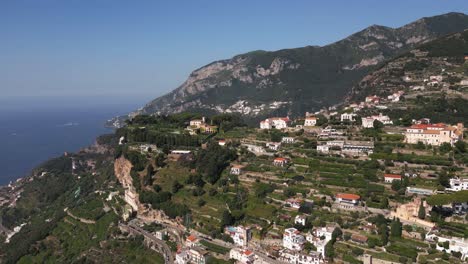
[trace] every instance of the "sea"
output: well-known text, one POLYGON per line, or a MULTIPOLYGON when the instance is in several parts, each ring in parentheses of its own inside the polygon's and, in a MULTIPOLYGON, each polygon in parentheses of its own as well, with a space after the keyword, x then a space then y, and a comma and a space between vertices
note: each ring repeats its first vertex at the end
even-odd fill
POLYGON ((112 133, 113 129, 105 127, 105 121, 115 116, 125 114, 142 106, 153 97, 149 96, 117 96, 113 97, 105 96, 98 96, 86 97, 82 96, 64 97, 53 97, 40 96, 36 97, 16 97, 0 98, 0 186, 30 174, 32 169, 48 159, 59 156, 66 152, 75 152, 84 147, 94 143, 97 136, 108 133, 112 133))

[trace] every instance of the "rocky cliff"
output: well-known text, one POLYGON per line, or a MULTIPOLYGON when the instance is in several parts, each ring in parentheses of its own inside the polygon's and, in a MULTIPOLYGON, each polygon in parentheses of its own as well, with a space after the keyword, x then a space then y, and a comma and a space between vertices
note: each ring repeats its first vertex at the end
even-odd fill
POLYGON ((131 114, 165 114, 186 111, 194 111, 206 113, 239 113, 251 117, 260 117, 271 114, 300 114, 304 112, 339 103, 357 82, 380 63, 425 42, 450 33, 462 31, 468 27, 468 16, 461 13, 449 13, 439 16, 424 18, 398 28, 373 25, 342 40, 323 47, 313 46, 275 51, 256 51, 236 56, 230 59, 213 62, 192 72, 183 84, 168 94, 153 100, 141 109, 131 114))

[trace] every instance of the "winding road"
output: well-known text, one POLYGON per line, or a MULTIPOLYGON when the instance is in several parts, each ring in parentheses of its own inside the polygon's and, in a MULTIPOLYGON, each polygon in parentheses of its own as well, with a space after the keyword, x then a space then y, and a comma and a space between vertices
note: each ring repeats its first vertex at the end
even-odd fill
POLYGON ((165 263, 172 264, 174 263, 174 261, 172 253, 169 247, 164 241, 157 238, 152 234, 145 230, 137 226, 132 224, 127 225, 120 223, 122 224, 118 224, 123 227, 128 229, 129 231, 130 232, 142 235, 143 236, 147 239, 155 244, 163 255, 165 262, 165 263))

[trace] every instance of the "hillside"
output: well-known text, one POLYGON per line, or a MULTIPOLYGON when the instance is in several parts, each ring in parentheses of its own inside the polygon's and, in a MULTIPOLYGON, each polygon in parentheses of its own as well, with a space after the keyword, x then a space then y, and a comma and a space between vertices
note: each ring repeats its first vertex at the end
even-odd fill
POLYGON ((384 64, 378 69, 367 75, 353 88, 348 97, 348 103, 355 103, 364 100, 366 96, 375 95, 385 99, 390 95, 399 91, 404 92, 404 97, 399 102, 383 102, 385 112, 396 118, 419 119, 425 117, 431 118, 435 122, 463 122, 468 125, 468 114, 466 106, 468 102, 468 87, 467 83, 468 65, 465 55, 468 51, 468 30, 446 36, 424 44, 384 64))
POLYGON ((130 114, 174 113, 186 111, 194 111, 206 113, 240 113, 249 117, 261 117, 267 114, 282 113, 297 114, 338 103, 350 91, 352 86, 380 63, 418 45, 450 33, 462 31, 468 27, 468 16, 461 13, 449 13, 443 15, 419 19, 414 22, 398 28, 392 28, 374 25, 332 44, 321 47, 313 46, 275 51, 256 51, 238 55, 230 59, 213 62, 192 72, 186 81, 176 89, 168 94, 153 100, 137 112, 130 114))

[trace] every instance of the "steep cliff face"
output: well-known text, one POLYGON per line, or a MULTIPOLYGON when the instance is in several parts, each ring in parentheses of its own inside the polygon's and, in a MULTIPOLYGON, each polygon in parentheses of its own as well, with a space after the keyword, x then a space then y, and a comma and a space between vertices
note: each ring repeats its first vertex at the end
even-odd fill
POLYGON ((131 162, 126 159, 122 156, 114 161, 114 173, 117 178, 124 188, 125 192, 124 198, 127 203, 136 211, 141 207, 138 194, 133 184, 133 181, 130 173, 132 166, 131 162))
POLYGON ((144 107, 129 115, 159 113, 166 114, 187 111, 194 111, 212 113, 239 113, 252 117, 258 117, 275 112, 281 112, 285 114, 298 114, 340 102, 351 89, 354 84, 380 63, 414 47, 440 36, 468 28, 468 16, 460 13, 451 13, 443 15, 421 19, 399 28, 395 28, 373 25, 338 42, 322 47, 313 46, 269 52, 265 51, 256 51, 236 56, 231 59, 214 62, 192 72, 187 80, 178 88, 166 95, 153 100, 144 107))

